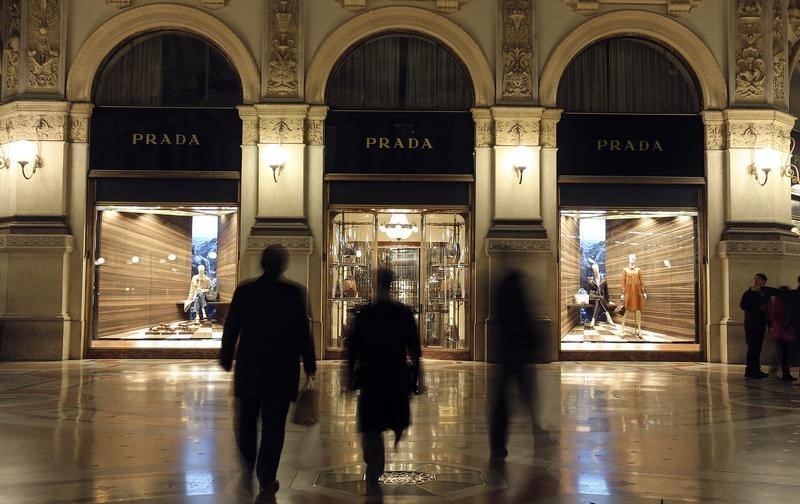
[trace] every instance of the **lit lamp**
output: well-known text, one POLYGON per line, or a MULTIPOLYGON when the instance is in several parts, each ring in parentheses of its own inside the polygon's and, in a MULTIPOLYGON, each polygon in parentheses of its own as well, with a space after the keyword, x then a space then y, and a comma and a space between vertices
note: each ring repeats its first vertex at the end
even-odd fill
POLYGON ((405 214, 401 213, 394 213, 391 217, 388 223, 379 226, 379 230, 391 238, 398 241, 409 238, 414 233, 418 232, 418 227, 409 222, 405 214))
MULTIPOLYGON (((26 140, 19 140, 12 142, 7 146, 9 153, 7 158, 4 150, 0 148, 0 169, 4 168, 9 169, 15 165, 19 165, 23 176, 26 180, 30 180, 36 172, 44 166, 44 161, 40 154, 41 150, 40 140, 41 136, 41 131, 45 124, 43 117, 39 119, 35 125, 36 143, 26 140)), ((11 138, 10 131, 10 127, 7 126, 7 137, 11 138)))
POLYGON ((528 150, 523 146, 519 145, 512 150, 510 155, 512 167, 518 181, 518 184, 522 184, 524 171, 526 170, 528 161, 528 150))
POLYGON ((285 162, 287 157, 287 154, 284 148, 278 144, 270 144, 265 147, 264 152, 264 159, 266 163, 273 171, 273 178, 276 184, 278 182, 278 178, 285 162))
POLYGON ((747 173, 755 178, 755 179, 760 186, 764 186, 768 182, 768 177, 774 166, 780 165, 780 153, 776 150, 772 148, 759 148, 754 152, 753 161, 747 166, 747 173))

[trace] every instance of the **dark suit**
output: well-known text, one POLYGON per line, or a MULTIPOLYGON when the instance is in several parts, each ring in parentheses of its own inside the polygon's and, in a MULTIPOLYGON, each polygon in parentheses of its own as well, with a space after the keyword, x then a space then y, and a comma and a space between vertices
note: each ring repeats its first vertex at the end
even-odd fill
POLYGON ((605 277, 601 277, 599 281, 592 274, 588 279, 590 300, 594 300, 594 306, 592 319, 596 319, 601 309, 602 309, 604 313, 609 313, 607 283, 605 277))
POLYGON ((301 286, 273 277, 263 275, 255 280, 242 283, 235 291, 225 323, 219 359, 221 365, 227 370, 231 369, 235 352, 234 394, 238 399, 238 446, 246 467, 251 471, 256 470, 262 489, 270 487, 275 477, 284 441, 285 423, 289 405, 297 397, 300 377, 299 361, 301 356, 306 374, 313 375, 316 370, 315 353, 310 333, 305 292, 301 286), (260 412, 262 422, 262 441, 256 459, 257 420, 260 412))
POLYGON ((760 356, 767 324, 767 313, 766 308, 769 301, 769 291, 766 287, 762 287, 759 291, 755 291, 749 288, 744 292, 740 301, 740 307, 744 312, 744 325, 747 347, 746 365, 745 376, 755 376, 761 373, 760 368, 760 356))
POLYGON ((358 429, 362 434, 367 481, 377 481, 384 468, 384 456, 382 431, 389 429, 395 431, 396 442, 410 423, 409 397, 411 389, 407 359, 408 355, 417 369, 421 352, 419 336, 412 311, 400 303, 384 300, 366 307, 356 316, 348 346, 348 362, 353 385, 361 390, 358 400, 358 429))

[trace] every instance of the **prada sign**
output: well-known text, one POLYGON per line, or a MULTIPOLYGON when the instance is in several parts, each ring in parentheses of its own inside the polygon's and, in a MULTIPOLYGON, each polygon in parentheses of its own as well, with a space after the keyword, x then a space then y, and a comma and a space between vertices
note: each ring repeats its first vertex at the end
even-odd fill
POLYGON ((242 125, 236 109, 193 109, 98 107, 93 110, 90 128, 90 170, 178 170, 201 171, 239 171, 241 166, 242 125))
POLYGON ((702 121, 699 115, 633 115, 611 114, 564 114, 558 123, 557 136, 558 144, 557 163, 558 175, 598 176, 654 176, 677 177, 704 177, 704 134, 702 121))
POLYGON ((474 174, 474 123, 470 112, 391 112, 329 111, 325 124, 325 173, 398 174, 474 174))

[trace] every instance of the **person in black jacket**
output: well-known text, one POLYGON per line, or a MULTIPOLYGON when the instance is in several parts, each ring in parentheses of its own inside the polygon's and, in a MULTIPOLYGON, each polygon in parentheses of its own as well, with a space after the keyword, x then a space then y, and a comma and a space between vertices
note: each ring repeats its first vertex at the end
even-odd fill
POLYGON ((744 312, 744 325, 747 347, 745 378, 756 379, 764 378, 769 375, 760 370, 760 356, 767 324, 767 305, 770 297, 766 288, 767 276, 762 273, 755 273, 753 280, 753 285, 743 293, 740 303, 740 307, 744 312))
POLYGON ((301 286, 280 278, 288 263, 288 254, 281 245, 269 245, 262 253, 261 263, 264 273, 257 279, 244 282, 235 289, 228 315, 225 322, 219 358, 220 365, 227 371, 231 370, 235 353, 234 394, 237 399, 237 443, 244 467, 243 483, 249 492, 254 469, 258 478, 260 490, 255 502, 272 502, 279 485, 276 476, 285 435, 285 423, 290 403, 297 397, 300 375, 300 357, 307 377, 312 378, 316 372, 315 352, 310 332, 305 291, 301 286), (257 422, 260 413, 261 419, 261 442, 257 453, 257 422))
POLYGON ((419 367, 421 348, 416 323, 411 309, 400 303, 391 300, 389 293, 393 275, 390 270, 380 269, 377 275, 377 293, 375 302, 361 310, 354 319, 351 336, 348 342, 348 366, 351 389, 360 389, 357 408, 358 429, 362 436, 363 455, 366 466, 367 494, 380 493, 379 480, 384 471, 385 457, 382 432, 387 429, 395 432, 395 446, 410 423, 410 393, 418 393, 420 376, 419 367))

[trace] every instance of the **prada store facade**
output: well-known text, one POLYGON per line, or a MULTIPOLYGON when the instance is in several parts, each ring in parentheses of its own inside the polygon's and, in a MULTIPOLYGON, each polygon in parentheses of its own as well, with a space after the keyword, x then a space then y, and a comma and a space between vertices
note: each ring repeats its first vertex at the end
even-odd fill
POLYGON ((283 244, 291 256, 286 276, 307 288, 309 320, 319 358, 341 359, 353 317, 374 297, 376 270, 386 266, 397 274, 391 295, 413 308, 426 358, 492 362, 499 356, 495 286, 511 269, 522 274, 540 360, 631 359, 744 362, 746 348, 739 299, 757 271, 766 273, 772 285, 793 284, 800 270, 800 251, 792 208, 791 133, 800 104, 798 29, 788 29, 790 3, 744 13, 735 2, 630 1, 592 5, 558 0, 348 0, 126 1, 70 2, 50 0, 44 22, 38 0, 5 0, 0 11, 2 74, 0 81, 0 359, 48 360, 114 357, 214 357, 235 285, 260 274, 259 257, 265 245, 283 244), (769 36, 774 51, 765 50, 738 30, 746 24, 769 36), (757 51, 767 73, 753 72, 747 57, 757 51))

